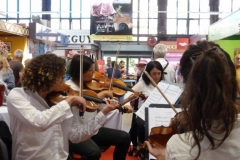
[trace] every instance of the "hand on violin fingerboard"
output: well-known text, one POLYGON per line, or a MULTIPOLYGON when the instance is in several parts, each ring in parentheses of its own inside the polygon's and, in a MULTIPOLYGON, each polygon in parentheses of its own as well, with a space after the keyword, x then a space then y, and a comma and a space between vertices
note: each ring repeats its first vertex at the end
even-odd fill
POLYGON ((124 113, 132 113, 133 111, 133 107, 130 105, 126 105, 125 104, 124 109, 126 112, 124 113))
POLYGON ((116 109, 120 106, 119 105, 118 101, 117 101, 113 99, 105 99, 104 101, 106 102, 106 106, 100 111, 105 115, 111 111, 116 109))
POLYGON ((147 141, 143 142, 147 145, 150 155, 151 154, 156 158, 158 159, 156 160, 165 160, 165 152, 166 148, 155 144, 154 143, 150 143, 147 141))
POLYGON ((83 112, 87 111, 86 110, 87 105, 86 104, 86 100, 83 98, 79 96, 69 96, 65 99, 70 106, 75 106, 76 107, 83 112))

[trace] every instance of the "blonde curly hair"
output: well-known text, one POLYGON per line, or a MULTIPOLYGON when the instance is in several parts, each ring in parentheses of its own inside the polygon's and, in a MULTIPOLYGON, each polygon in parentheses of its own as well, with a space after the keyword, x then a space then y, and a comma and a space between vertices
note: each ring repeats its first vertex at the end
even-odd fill
POLYGON ((11 70, 12 72, 12 69, 11 69, 7 59, 6 57, 0 56, 0 63, 2 63, 3 67, 1 70, 2 72, 2 74, 6 74, 7 72, 7 70, 11 70))

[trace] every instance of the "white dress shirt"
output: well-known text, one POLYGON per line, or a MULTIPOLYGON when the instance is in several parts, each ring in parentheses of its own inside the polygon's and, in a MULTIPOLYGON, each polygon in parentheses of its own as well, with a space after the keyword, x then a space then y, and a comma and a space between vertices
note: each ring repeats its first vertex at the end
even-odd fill
MULTIPOLYGON (((110 112, 106 115, 106 120, 104 124, 104 127, 109 128, 121 130, 122 128, 122 114, 118 111, 120 110, 114 110, 110 112)), ((78 120, 80 124, 83 124, 93 119, 97 115, 97 111, 93 111, 95 112, 85 112, 83 118, 78 117, 78 120)), ((78 84, 77 86, 71 79, 65 82, 68 86, 69 84, 71 88, 75 90, 79 90, 78 84)), ((107 104, 100 104, 99 108, 100 110, 107 104)))
MULTIPOLYGON (((209 140, 205 136, 202 142, 200 142, 201 149, 201 153, 199 158, 197 159, 202 160, 239 160, 240 158, 240 140, 239 136, 240 130, 240 117, 238 114, 238 118, 236 123, 233 129, 230 134, 225 140, 220 147, 217 148, 213 150, 212 151, 210 147, 209 149, 210 144, 209 140)), ((185 134, 177 134, 173 136, 172 136, 168 142, 167 144, 166 153, 166 160, 193 160, 196 156, 198 152, 198 148, 196 145, 192 150, 189 144, 193 144, 193 139, 191 133, 189 136, 190 141, 186 140, 185 134)), ((214 137, 214 138, 219 139, 223 137, 223 134, 218 134, 210 132, 214 137)))
MULTIPOLYGON (((175 82, 175 70, 173 66, 169 63, 167 67, 164 72, 168 73, 166 74, 164 74, 164 80, 170 82, 175 82)), ((167 61, 163 58, 158 58, 154 61, 157 61, 161 64, 163 68, 167 65, 167 61)))
POLYGON ((74 143, 78 143, 87 139, 94 135, 103 124, 106 118, 101 111, 95 118, 95 119, 84 125, 79 125, 77 120, 78 112, 72 113, 71 109, 67 102, 64 100, 50 108, 42 97, 39 96, 36 92, 34 93, 28 90, 23 90, 23 88, 13 88, 9 94, 7 100, 7 105, 9 113, 10 121, 10 128, 12 132, 13 143, 12 146, 12 155, 14 160, 66 160, 68 156, 69 143, 68 140, 70 140, 74 143))
MULTIPOLYGON (((154 89, 155 88, 151 83, 148 85, 142 80, 144 79, 140 79, 139 82, 132 87, 132 90, 140 92, 146 97, 148 97, 154 89)), ((144 102, 140 97, 139 99, 138 108, 140 108, 144 102)), ((124 99, 128 98, 132 93, 133 95, 133 93, 128 91, 124 96, 124 99)), ((130 102, 129 102, 124 105, 130 105, 130 102)))

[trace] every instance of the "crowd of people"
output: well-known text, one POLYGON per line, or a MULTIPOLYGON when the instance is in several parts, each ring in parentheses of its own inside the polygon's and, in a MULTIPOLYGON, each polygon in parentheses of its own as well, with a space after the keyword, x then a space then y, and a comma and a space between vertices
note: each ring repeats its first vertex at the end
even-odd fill
MULTIPOLYGON (((13 59, 9 63, 6 56, 0 56, 0 76, 8 91, 6 95, 7 104, 10 121, 10 128, 12 136, 12 148, 4 153, 4 145, 9 146, 0 136, 0 158, 21 160, 32 159, 73 159, 73 154, 79 154, 82 160, 99 160, 102 152, 111 146, 115 146, 112 156, 114 160, 125 160, 127 155, 138 155, 138 146, 146 145, 150 153, 158 160, 167 159, 236 159, 240 158, 238 136, 240 128, 240 120, 238 116, 239 109, 237 99, 240 92, 240 54, 235 56, 233 62, 228 54, 218 44, 204 40, 188 46, 183 55, 176 69, 165 59, 167 48, 162 44, 157 44, 153 49, 153 60, 148 62, 142 58, 136 65, 136 81, 134 86, 124 94, 122 101, 115 97, 113 90, 105 90, 90 96, 88 83, 92 82, 95 71, 95 62, 88 56, 76 54, 71 56, 68 61, 50 52, 25 61, 25 66, 22 65, 23 51, 15 50, 13 59), (158 83, 163 80, 173 83, 184 83, 184 89, 180 103, 185 120, 180 119, 177 127, 184 131, 171 137, 165 147, 145 139, 145 122, 133 112, 139 109, 144 102, 142 94, 147 98, 155 88, 146 74, 147 72, 154 82, 158 83), (123 114, 133 113, 131 127, 129 132, 122 130, 122 122, 123 114), (62 85, 66 85, 73 90, 75 94, 63 89, 62 85), (93 110, 89 109, 90 102, 98 107, 93 110), (129 148, 131 141, 133 146, 130 151, 129 148), (57 92, 64 90, 64 94, 57 92), (66 82, 66 73, 69 78, 66 82)), ((109 78, 121 78, 126 72, 124 61, 117 62, 113 61, 108 56, 103 75, 109 78)))

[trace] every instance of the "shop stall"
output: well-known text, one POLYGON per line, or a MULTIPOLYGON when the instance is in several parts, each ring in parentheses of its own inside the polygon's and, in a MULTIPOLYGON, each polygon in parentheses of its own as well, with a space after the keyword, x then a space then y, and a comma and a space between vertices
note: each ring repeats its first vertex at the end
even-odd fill
MULTIPOLYGON (((53 52, 57 50, 57 47, 67 47, 68 45, 68 36, 62 33, 52 29, 44 25, 35 22, 33 23, 29 23, 29 53, 32 54, 33 57, 39 55, 46 53, 48 51, 49 51, 53 52)), ((66 57, 64 55, 58 54, 58 56, 66 57)))
MULTIPOLYGON (((9 52, 9 56, 12 57, 13 57, 13 54, 16 49, 21 49, 24 53, 24 55, 26 55, 28 52, 28 47, 27 49, 28 43, 28 38, 29 32, 25 25, 12 24, 4 21, 0 21, 0 40, 1 40, 6 44, 7 44, 9 52)), ((27 57, 25 56, 24 56, 24 58, 27 57)))
POLYGON ((218 21, 210 26, 209 29, 208 40, 210 41, 214 41, 221 46, 224 50, 228 52, 232 59, 233 59, 236 54, 240 53, 240 9, 232 13, 226 17, 218 21))

